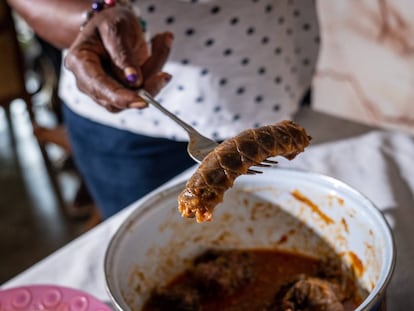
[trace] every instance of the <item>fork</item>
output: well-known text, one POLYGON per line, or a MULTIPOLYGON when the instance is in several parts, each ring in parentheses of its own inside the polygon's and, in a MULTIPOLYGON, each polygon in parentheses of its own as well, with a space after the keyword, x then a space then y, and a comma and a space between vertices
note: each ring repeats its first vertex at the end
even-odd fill
MULTIPOLYGON (((218 143, 204 136, 191 126, 179 118, 174 114, 168 110, 157 101, 153 97, 153 96, 143 89, 138 90, 138 95, 149 104, 150 104, 172 119, 186 131, 189 137, 189 142, 187 146, 187 151, 191 158, 197 162, 197 163, 201 163, 205 156, 214 150, 218 143)), ((261 163, 256 164, 255 166, 265 167, 269 167, 277 162, 269 160, 266 160, 261 163)), ((263 172, 257 170, 249 169, 246 174, 259 174, 263 172)))

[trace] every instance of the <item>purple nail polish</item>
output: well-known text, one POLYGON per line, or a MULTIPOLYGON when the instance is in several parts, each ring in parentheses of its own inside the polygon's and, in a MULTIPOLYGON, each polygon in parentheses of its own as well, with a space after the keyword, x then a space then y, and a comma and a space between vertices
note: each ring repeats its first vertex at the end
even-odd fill
POLYGON ((133 83, 137 82, 137 74, 128 74, 126 77, 127 81, 131 83, 133 83))
POLYGON ((164 78, 165 83, 167 83, 171 81, 172 77, 171 75, 165 75, 164 78))

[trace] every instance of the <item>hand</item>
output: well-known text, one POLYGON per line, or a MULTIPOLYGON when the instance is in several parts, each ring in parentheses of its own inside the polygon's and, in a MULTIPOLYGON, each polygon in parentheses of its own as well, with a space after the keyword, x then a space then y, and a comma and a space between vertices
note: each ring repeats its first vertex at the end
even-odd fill
POLYGON ((75 74, 78 88, 108 110, 112 112, 117 112, 127 108, 143 108, 148 105, 139 97, 134 89, 142 87, 154 96, 172 79, 170 75, 161 71, 168 57, 174 35, 168 32, 156 35, 153 39, 150 52, 138 19, 130 9, 122 6, 117 6, 102 11, 93 15, 71 46, 65 59, 65 66, 75 74))

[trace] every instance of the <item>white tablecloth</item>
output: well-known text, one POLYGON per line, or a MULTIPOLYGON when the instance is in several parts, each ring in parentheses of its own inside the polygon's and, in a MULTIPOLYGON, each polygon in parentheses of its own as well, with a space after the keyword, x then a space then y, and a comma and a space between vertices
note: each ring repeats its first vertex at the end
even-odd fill
MULTIPOLYGON (((414 310, 414 244, 413 240, 414 234, 414 138, 406 134, 379 130, 366 130, 356 136, 312 145, 305 152, 292 161, 280 159, 280 167, 295 167, 329 175, 342 180, 360 191, 373 201, 385 214, 394 231, 397 251, 397 265, 388 292, 388 311, 414 310)), ((109 297, 106 292, 103 268, 104 254, 110 238, 130 212, 140 204, 140 200, 67 245, 21 274, 1 286, 5 288, 31 284, 56 284, 73 287, 86 291, 104 301, 108 301, 109 297)), ((330 135, 339 136, 341 123, 331 122, 329 129, 330 135)), ((168 182, 161 188, 180 181, 189 176, 194 168, 168 182)), ((310 134, 316 137, 318 131, 310 134)), ((319 124, 319 133, 322 133, 319 124)), ((309 125, 310 129, 315 125, 309 125)))

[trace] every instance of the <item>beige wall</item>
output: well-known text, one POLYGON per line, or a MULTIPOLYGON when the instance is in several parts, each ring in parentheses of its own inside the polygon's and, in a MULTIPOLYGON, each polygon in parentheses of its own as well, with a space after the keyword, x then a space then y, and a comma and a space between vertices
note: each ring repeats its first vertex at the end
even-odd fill
POLYGON ((315 109, 375 125, 404 130, 414 134, 414 0, 318 0, 317 4, 321 27, 321 48, 317 71, 314 82, 314 105, 315 109))

